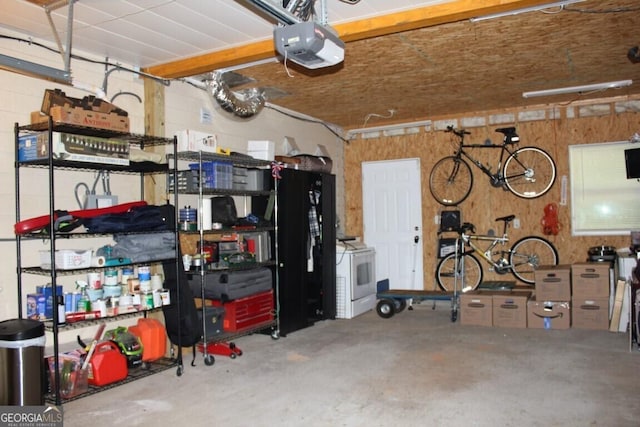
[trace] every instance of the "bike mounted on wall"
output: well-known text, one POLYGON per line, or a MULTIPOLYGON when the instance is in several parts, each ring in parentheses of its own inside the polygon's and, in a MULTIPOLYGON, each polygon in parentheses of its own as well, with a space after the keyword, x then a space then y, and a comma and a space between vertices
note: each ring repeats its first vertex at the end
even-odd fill
POLYGON ((457 147, 454 154, 440 159, 434 166, 430 174, 429 186, 432 196, 441 204, 447 206, 456 206, 465 200, 470 194, 473 184, 473 176, 469 161, 479 168, 490 180, 492 186, 504 189, 519 197, 527 199, 537 198, 548 192, 554 183, 556 176, 556 166, 554 161, 546 151, 534 146, 516 148, 520 141, 514 127, 496 129, 495 131, 503 134, 502 144, 465 144, 464 138, 471 133, 463 129, 457 130, 452 126, 448 126, 446 131, 454 134, 457 138, 457 147), (496 165, 492 169, 491 165, 485 165, 470 154, 468 150, 472 148, 498 148, 500 152, 496 165))

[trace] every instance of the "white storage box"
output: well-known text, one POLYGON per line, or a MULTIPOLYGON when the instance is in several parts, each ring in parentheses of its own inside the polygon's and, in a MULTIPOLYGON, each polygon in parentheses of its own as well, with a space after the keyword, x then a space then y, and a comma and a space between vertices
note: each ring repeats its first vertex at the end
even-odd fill
POLYGON ((271 161, 275 160, 275 144, 273 141, 265 140, 249 140, 248 145, 247 154, 256 159, 271 161))
POLYGON ((187 129, 177 132, 177 152, 201 152, 216 153, 217 147, 217 140, 216 136, 211 134, 187 129))
MULTIPOLYGON (((56 269, 67 270, 87 268, 91 267, 92 254, 92 250, 57 250, 55 256, 56 269)), ((50 251, 40 251, 41 269, 51 270, 50 260, 51 261, 50 251)))

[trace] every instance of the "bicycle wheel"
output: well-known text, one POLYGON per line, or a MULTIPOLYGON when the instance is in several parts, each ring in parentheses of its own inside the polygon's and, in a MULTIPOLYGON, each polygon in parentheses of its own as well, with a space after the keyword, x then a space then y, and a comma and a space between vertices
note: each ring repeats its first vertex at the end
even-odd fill
POLYGON ((453 206, 457 205, 466 199, 471 191, 473 183, 473 177, 470 166, 463 160, 455 156, 449 156, 441 159, 435 164, 430 173, 429 186, 432 196, 441 204, 447 206, 453 206))
POLYGON ((471 254, 460 256, 456 260, 456 253, 448 255, 439 262, 436 271, 436 279, 440 288, 445 291, 466 291, 476 289, 482 281, 483 275, 482 266, 476 257, 471 254))
POLYGON ((558 265, 559 260, 558 253, 556 249, 551 242, 543 238, 534 236, 529 236, 521 239, 514 244, 510 252, 510 256, 509 261, 511 266, 511 270, 514 276, 521 281, 531 285, 535 284, 534 273, 539 266, 546 265, 558 265))
POLYGON ((535 147, 524 147, 517 150, 507 158, 503 170, 503 175, 506 187, 515 195, 522 198, 533 199, 541 196, 549 191, 556 179, 556 166, 553 160, 549 154, 543 150, 535 147))

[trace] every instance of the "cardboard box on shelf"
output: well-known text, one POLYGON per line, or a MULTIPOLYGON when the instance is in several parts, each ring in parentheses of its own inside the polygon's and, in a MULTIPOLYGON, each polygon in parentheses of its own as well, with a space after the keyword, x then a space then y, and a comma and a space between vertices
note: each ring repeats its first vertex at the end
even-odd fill
POLYGON ((570 301, 553 301, 539 300, 535 297, 528 301, 527 306, 527 316, 528 328, 553 329, 569 329, 571 324, 570 301))
POLYGON ((215 134, 208 133, 187 129, 176 132, 177 144, 177 152, 198 152, 217 153, 217 138, 215 134))
POLYGON ((531 298, 532 292, 506 292, 495 292, 492 297, 493 315, 493 326, 513 328, 527 328, 527 301, 531 298))
POLYGON ((599 298, 591 298, 573 297, 571 302, 572 308, 572 327, 579 329, 609 330, 609 297, 599 298))
POLYGON ((569 301, 571 298, 571 265, 559 265, 557 266, 541 266, 534 271, 535 288, 536 296, 539 301, 569 301))
POLYGON ((571 266, 572 295, 578 298, 608 298, 610 294, 610 267, 609 263, 578 263, 571 266))
POLYGON ((26 315, 28 319, 39 320, 45 320, 46 304, 46 298, 43 294, 39 293, 31 293, 27 295, 26 315))
POLYGON ((492 313, 493 309, 493 294, 489 292, 473 291, 460 294, 460 321, 462 325, 493 326, 493 317, 492 313))
MULTIPOLYGON (((117 113, 103 113, 84 109, 79 107, 57 106, 52 106, 49 111, 52 121, 57 124, 66 124, 126 133, 128 133, 130 128, 129 117, 116 114, 117 113)), ((44 114, 39 111, 31 112, 31 124, 45 123, 49 120, 49 116, 44 114)))

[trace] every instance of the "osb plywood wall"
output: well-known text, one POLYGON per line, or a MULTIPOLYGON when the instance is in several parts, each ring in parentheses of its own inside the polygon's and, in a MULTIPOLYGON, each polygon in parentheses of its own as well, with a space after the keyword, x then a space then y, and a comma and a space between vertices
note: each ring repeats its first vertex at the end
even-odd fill
MULTIPOLYGON (((598 245, 629 247, 630 236, 572 237, 570 219, 571 211, 570 184, 567 193, 568 204, 561 206, 561 176, 569 178, 568 145, 627 140, 635 133, 640 131, 640 116, 637 99, 602 101, 598 105, 568 106, 542 109, 535 114, 525 110, 473 115, 473 120, 461 117, 444 118, 433 123, 451 122, 472 132, 465 142, 482 144, 487 138, 498 144, 501 140, 496 128, 515 125, 521 138, 520 146, 533 145, 546 150, 556 161, 558 178, 551 191, 538 199, 528 200, 518 198, 510 193, 490 185, 488 178, 472 165, 474 184, 471 194, 459 207, 463 221, 475 224, 477 233, 485 233, 492 229, 501 234, 501 227, 494 221, 497 217, 514 214, 519 218, 521 225, 519 229, 510 228, 511 242, 530 234, 544 236, 557 247, 562 265, 586 261, 588 248, 598 245), (557 235, 544 235, 541 224, 545 206, 550 203, 557 203, 561 230, 557 235), (493 117, 515 117, 511 123, 489 124, 497 121, 493 117), (527 121, 516 119, 528 115, 542 118, 527 121), (464 126, 464 122, 485 123, 479 126, 464 126)), ((361 180, 361 162, 417 157, 421 160, 424 270, 424 289, 433 289, 437 254, 438 227, 433 219, 445 208, 436 203, 430 193, 428 185, 429 174, 436 161, 454 151, 450 135, 432 126, 431 130, 409 135, 352 140, 345 148, 345 227, 347 234, 363 235, 361 180)), ((499 149, 473 149, 473 154, 484 163, 495 165, 499 149)), ((485 265, 485 280, 497 280, 506 278, 489 272, 485 265)))

